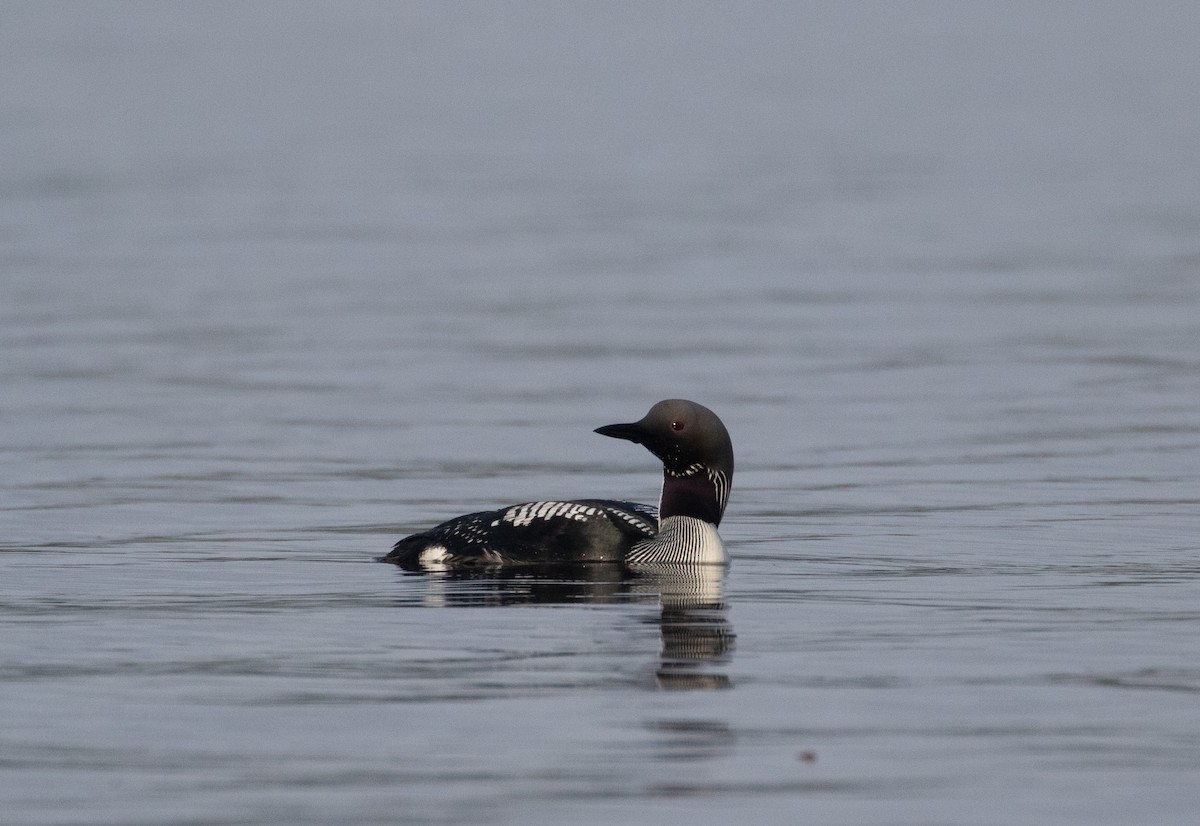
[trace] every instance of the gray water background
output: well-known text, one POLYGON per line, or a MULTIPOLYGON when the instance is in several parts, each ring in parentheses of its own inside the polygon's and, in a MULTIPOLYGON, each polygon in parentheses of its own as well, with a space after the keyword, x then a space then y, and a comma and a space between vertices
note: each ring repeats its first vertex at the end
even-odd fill
POLYGON ((0 803, 4 824, 499 823, 1195 824, 1200 808, 1200 9, 1195 3, 8 3, 0 3, 0 803), (739 461, 723 533, 735 561, 704 604, 680 604, 664 589, 594 573, 564 579, 415 577, 372 561, 399 536, 463 512, 535 498, 597 496, 655 501, 659 478, 648 453, 590 433, 672 395, 699 399, 726 419, 739 461))

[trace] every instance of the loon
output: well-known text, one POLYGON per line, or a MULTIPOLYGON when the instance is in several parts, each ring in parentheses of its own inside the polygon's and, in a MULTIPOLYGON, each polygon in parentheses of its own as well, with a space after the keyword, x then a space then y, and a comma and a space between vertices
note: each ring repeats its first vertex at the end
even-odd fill
POLYGON ((725 565, 730 559, 717 530, 727 503, 734 466, 732 443, 723 422, 709 409, 695 402, 670 398, 656 403, 640 421, 599 427, 593 432, 643 445, 663 463, 663 482, 659 506, 600 499, 528 502, 501 509, 464 515, 400 540, 382 560, 413 570, 443 570, 470 566, 527 565, 553 566, 580 563, 725 565))

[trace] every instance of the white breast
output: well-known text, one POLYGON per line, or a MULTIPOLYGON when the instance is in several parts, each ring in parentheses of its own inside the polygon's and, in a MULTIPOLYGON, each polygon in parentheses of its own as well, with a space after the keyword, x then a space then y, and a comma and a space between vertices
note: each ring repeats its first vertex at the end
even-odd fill
POLYGON ((729 563, 729 555, 714 525, 700 519, 684 516, 673 516, 663 519, 658 534, 653 538, 636 544, 628 557, 629 563, 676 563, 704 565, 723 565, 729 563))

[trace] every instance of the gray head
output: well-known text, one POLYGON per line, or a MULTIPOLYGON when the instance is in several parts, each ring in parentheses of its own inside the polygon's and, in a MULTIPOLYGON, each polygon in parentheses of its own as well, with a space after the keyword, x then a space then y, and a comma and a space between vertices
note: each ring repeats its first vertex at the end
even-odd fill
POLYGON ((724 424, 711 410, 695 402, 679 399, 669 399, 657 403, 637 422, 604 426, 595 430, 602 435, 624 439, 643 445, 664 463, 664 481, 660 513, 662 518, 676 515, 693 516, 718 525, 725 508, 734 467, 732 444, 724 424))

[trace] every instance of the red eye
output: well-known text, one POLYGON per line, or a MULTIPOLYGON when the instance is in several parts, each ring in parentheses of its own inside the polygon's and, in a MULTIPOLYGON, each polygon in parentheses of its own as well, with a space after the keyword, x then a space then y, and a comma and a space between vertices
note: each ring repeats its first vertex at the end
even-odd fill
POLYGON ((685 425, 682 421, 673 421, 671 424, 672 429, 675 431, 679 431, 683 430, 685 425))

